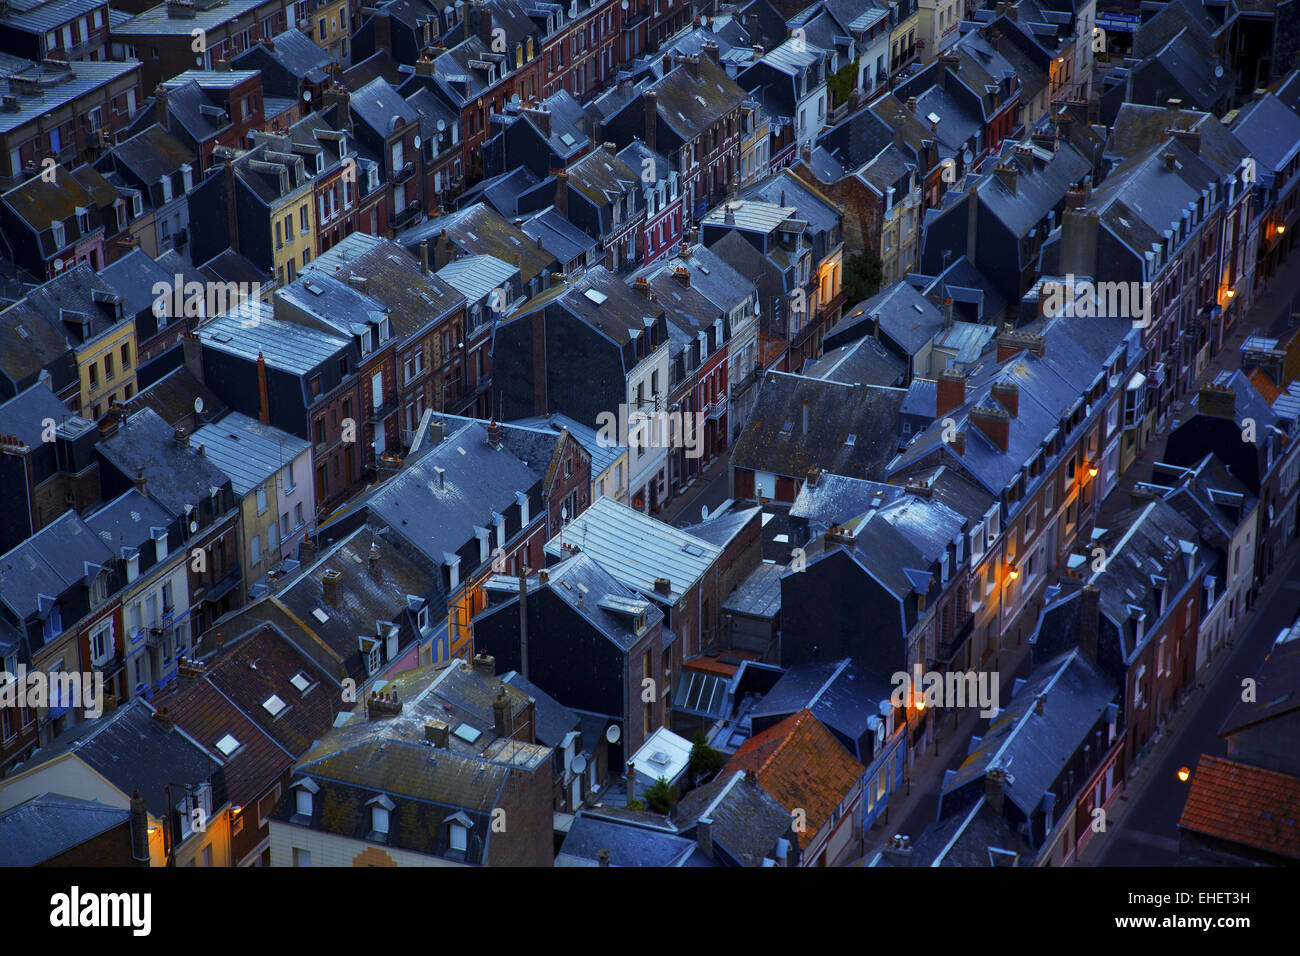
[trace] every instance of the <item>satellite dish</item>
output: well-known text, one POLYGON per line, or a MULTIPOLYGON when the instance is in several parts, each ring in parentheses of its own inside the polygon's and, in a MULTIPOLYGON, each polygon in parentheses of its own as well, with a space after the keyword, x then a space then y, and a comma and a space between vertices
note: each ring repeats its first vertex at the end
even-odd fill
POLYGON ((437 120, 437 128, 439 132, 445 131, 446 126, 445 121, 441 119, 437 120))
POLYGON ((194 410, 196 414, 202 413, 204 406, 203 400, 201 396, 196 396, 193 405, 194 410))
POLYGON ((203 58, 201 56, 196 58, 196 65, 202 68, 204 64, 203 58))
POLYGON ((703 521, 708 520, 709 514, 709 510, 706 504, 701 507, 701 520, 703 521))
POLYGON ((197 532, 198 528, 198 524, 196 520, 191 520, 189 524, 189 529, 191 533, 197 532))
POLYGON ((303 100, 309 103, 312 98, 312 94, 310 90, 305 90, 303 94, 303 100))
POLYGON ((968 148, 963 151, 962 158, 964 165, 969 166, 972 162, 974 157, 972 151, 968 148))
POLYGON ((585 772, 588 762, 585 755, 579 754, 574 757, 571 763, 571 768, 575 774, 580 775, 585 772))
POLYGON ((609 743, 617 743, 620 738, 621 734, 619 726, 615 724, 611 724, 607 729, 605 736, 609 743))
POLYGON ((422 143, 421 137, 417 135, 414 139, 414 146, 417 150, 421 147, 422 143))
POLYGON ((64 260, 60 259, 56 259, 54 265, 55 271, 58 272, 62 271, 65 266, 64 260))
POLYGON ((1214 72, 1215 78, 1222 78, 1224 71, 1222 65, 1216 65, 1214 72))

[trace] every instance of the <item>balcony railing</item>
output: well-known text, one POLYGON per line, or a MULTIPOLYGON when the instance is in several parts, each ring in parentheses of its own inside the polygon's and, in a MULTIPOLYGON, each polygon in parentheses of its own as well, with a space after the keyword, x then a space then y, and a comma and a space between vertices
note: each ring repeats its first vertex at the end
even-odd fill
POLYGON ((706 414, 709 420, 717 420, 723 417, 726 413, 728 409, 728 396, 723 392, 718 398, 707 406, 706 410, 706 414))

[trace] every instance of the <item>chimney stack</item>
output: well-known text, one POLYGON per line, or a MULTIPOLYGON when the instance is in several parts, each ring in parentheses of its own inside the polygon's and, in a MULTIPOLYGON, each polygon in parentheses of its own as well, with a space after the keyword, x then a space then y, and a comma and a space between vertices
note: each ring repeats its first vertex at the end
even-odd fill
POLYGON ((712 832, 712 820, 706 816, 698 820, 696 825, 697 835, 697 842, 701 852, 706 858, 712 860, 714 855, 712 832))
POLYGON ((429 275, 429 265, 428 244, 427 240, 422 240, 419 245, 419 254, 421 273, 423 275, 429 275))
POLYGON ((636 793, 637 789, 636 782, 635 766, 632 762, 628 762, 626 766, 626 781, 627 803, 630 804, 636 800, 636 793))
POLYGON ((1005 409, 977 406, 969 414, 969 421, 1004 454, 1009 448, 1010 415, 1005 409))
POLYGON ((894 867, 910 867, 915 865, 912 848, 908 837, 897 834, 891 837, 881 852, 883 857, 894 867))
POLYGON ((376 583, 383 584, 383 578, 381 556, 382 552, 377 543, 372 542, 369 552, 367 561, 369 574, 376 583))
POLYGON ((1006 771, 995 767, 987 772, 985 779, 985 794, 986 802, 994 813, 1000 816, 1003 811, 1004 804, 1006 771))
POLYGON ((174 728, 174 722, 169 714, 168 708, 164 707, 154 712, 152 716, 156 724, 166 733, 170 733, 174 728))
POLYGON ((1017 418, 1019 390, 1017 384, 1009 382, 995 382, 991 389, 991 396, 1004 407, 1012 418, 1017 418))
POLYGON ((472 660, 472 666, 474 671, 479 674, 489 677, 495 677, 495 658, 491 655, 484 653, 479 653, 474 656, 472 660))
POLYGON ((145 866, 149 865, 150 857, 148 833, 148 818, 147 803, 137 790, 134 790, 130 802, 131 833, 132 843, 132 856, 133 862, 145 866))
POLYGON ((188 372, 202 384, 204 381, 201 341, 198 336, 191 332, 184 332, 182 338, 182 344, 183 364, 188 372))
POLYGON ((808 433, 809 425, 809 417, 810 413, 808 400, 804 399, 802 403, 802 433, 805 437, 808 433))
POLYGON ((603 848, 597 851, 597 858, 599 867, 609 867, 610 863, 610 851, 603 848))
POLYGON ((136 490, 143 496, 147 496, 147 480, 143 468, 138 468, 136 476, 133 483, 136 490))
POLYGON ((965 395, 966 379, 962 372, 950 368, 942 371, 939 376, 937 386, 936 417, 941 418, 965 403, 965 395))
POLYGON ((448 724, 442 721, 434 720, 426 723, 424 729, 426 740, 438 749, 448 749, 449 743, 450 728, 448 724))
POLYGON ((656 577, 654 584, 654 589, 657 594, 663 595, 667 595, 671 594, 671 580, 666 577, 656 577))
POLYGON ((506 698, 504 686, 499 691, 496 699, 493 704, 495 732, 498 737, 505 738, 510 737, 513 731, 509 702, 506 698))
POLYGON ((1011 162, 997 164, 994 171, 999 181, 1015 196, 1017 192, 1017 182, 1020 168, 1011 162))
POLYGON ((331 607, 338 607, 340 603, 341 572, 335 569, 326 569, 323 574, 322 583, 323 598, 331 607))
POLYGON ((568 215, 568 188, 569 174, 566 169, 559 169, 556 174, 557 183, 554 204, 561 217, 567 219, 568 215))
POLYGON ((1235 417, 1235 392, 1231 387, 1208 384, 1200 389, 1198 395, 1198 407, 1201 414, 1214 417, 1231 419, 1235 417))

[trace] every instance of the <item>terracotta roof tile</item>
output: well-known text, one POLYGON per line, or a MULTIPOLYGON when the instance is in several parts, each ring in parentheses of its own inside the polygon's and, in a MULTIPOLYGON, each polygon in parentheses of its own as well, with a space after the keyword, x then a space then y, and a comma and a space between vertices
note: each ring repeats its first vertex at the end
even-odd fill
POLYGON ((1279 389, 1262 369, 1256 368, 1249 373, 1248 378, 1251 383, 1270 405, 1274 404, 1280 393, 1279 389))
POLYGON ((1203 755, 1191 781, 1191 789, 1179 824, 1182 828, 1295 859, 1300 859, 1300 778, 1215 757, 1203 755))
POLYGON ((808 833, 814 835, 820 831, 866 770, 808 710, 804 709, 745 742, 730 759, 724 770, 725 775, 740 769, 755 775, 761 787, 788 810, 804 809, 808 833))

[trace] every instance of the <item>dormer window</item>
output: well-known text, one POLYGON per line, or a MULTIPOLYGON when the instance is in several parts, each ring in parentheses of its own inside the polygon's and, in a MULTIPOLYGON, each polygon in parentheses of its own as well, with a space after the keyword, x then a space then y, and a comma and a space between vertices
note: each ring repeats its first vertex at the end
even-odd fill
POLYGON ((166 530, 162 530, 154 532, 154 540, 156 552, 156 561, 160 563, 165 559, 168 553, 168 534, 166 530))
POLYGON ((390 320, 386 317, 379 319, 379 342, 387 341, 391 336, 390 320))
POLYGON ((395 808, 393 801, 385 795, 381 794, 367 802, 370 815, 370 828, 369 839, 386 839, 389 833, 391 813, 395 808))
POLYGON ((181 171, 184 191, 189 192, 193 187, 193 175, 192 166, 187 163, 181 166, 181 171))
POLYGON ((420 608, 417 614, 417 625, 422 635, 428 633, 430 625, 429 607, 427 605, 420 608))
POLYGON ((446 823, 447 829, 448 849, 453 852, 466 853, 468 848, 468 837, 472 822, 464 812, 457 812, 450 817, 446 823))
POLYGON ((132 193, 132 216, 137 219, 143 215, 143 201, 141 192, 137 191, 132 193))
POLYGON ((314 805, 314 797, 319 791, 319 785, 309 779, 302 779, 291 785, 294 792, 294 815, 310 819, 313 815, 314 805))
POLYGON ((361 351, 363 355, 367 354, 373 349, 372 336, 371 330, 367 329, 361 333, 361 351))
POLYGON ((88 208, 78 206, 76 209, 76 214, 78 226, 81 235, 87 235, 90 231, 90 217, 88 208))
POLYGON ((138 578, 140 571, 140 557, 138 552, 134 552, 127 557, 127 580, 129 584, 138 578))
POLYGON ((170 175, 165 175, 160 181, 162 199, 164 203, 171 201, 173 197, 173 189, 170 175))
POLYGON ((66 236, 64 226, 61 221, 56 221, 51 223, 52 240, 55 249, 61 249, 66 243, 66 236))

